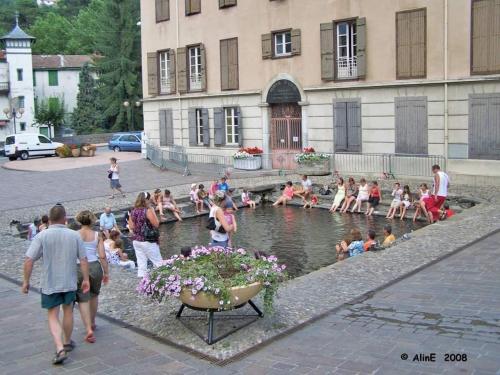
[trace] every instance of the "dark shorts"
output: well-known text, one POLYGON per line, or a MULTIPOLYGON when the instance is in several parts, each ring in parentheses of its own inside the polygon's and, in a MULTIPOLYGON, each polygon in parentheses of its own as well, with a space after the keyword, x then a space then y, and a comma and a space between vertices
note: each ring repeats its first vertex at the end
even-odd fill
POLYGON ((111 178, 110 183, 112 189, 117 189, 121 188, 121 183, 120 185, 119 179, 112 179, 111 178))
POLYGON ((103 275, 103 271, 101 265, 99 261, 89 262, 89 273, 90 289, 88 293, 83 293, 81 289, 81 285, 83 280, 83 275, 82 275, 80 267, 78 267, 78 289, 76 294, 76 298, 77 302, 87 302, 93 297, 99 295, 102 282, 103 275))
POLYGON ((379 197, 370 197, 368 201, 371 206, 373 207, 377 207, 379 205, 380 199, 379 197))
POLYGON ((42 308, 49 309, 62 305, 69 305, 73 304, 76 299, 76 291, 72 291, 68 292, 54 293, 48 295, 41 293, 41 304, 42 308))

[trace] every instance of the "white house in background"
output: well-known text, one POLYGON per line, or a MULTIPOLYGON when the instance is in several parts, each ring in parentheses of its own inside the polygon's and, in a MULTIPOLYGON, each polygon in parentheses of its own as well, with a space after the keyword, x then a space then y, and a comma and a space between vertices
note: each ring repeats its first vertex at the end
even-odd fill
POLYGON ((6 50, 1 54, 0 65, 0 140, 6 135, 12 133, 39 131, 34 126, 34 101, 33 80, 32 57, 31 45, 35 39, 24 32, 19 26, 16 19, 16 24, 12 31, 0 39, 6 50))
POLYGON ((91 56, 83 55, 32 55, 33 73, 33 81, 35 96, 38 100, 64 100, 67 123, 70 116, 77 104, 77 96, 79 88, 79 75, 82 68, 86 63, 90 63, 92 59, 91 56))

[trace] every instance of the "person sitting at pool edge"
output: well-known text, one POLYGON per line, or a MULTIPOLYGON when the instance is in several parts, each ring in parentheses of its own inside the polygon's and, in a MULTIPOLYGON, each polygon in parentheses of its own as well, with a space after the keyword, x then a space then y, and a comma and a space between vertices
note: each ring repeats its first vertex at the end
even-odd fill
POLYGON ((302 187, 300 191, 295 192, 295 195, 303 199, 304 203, 305 203, 312 193, 313 189, 311 180, 309 179, 307 175, 303 175, 301 181, 302 187))
POLYGON ((107 206, 106 206, 104 211, 101 215, 99 221, 100 229, 104 234, 106 238, 109 238, 110 233, 113 229, 121 233, 117 225, 116 219, 114 215, 111 211, 111 207, 107 206))
POLYGON ((377 242, 375 239, 376 237, 376 233, 374 230, 370 229, 367 234, 367 239, 365 243, 364 244, 364 250, 366 251, 370 251, 370 248, 378 243, 377 242))
POLYGON ((285 207, 287 202, 292 200, 294 195, 294 192, 293 185, 292 181, 288 181, 286 184, 285 188, 282 195, 273 205, 273 207, 277 207, 279 204, 283 204, 285 207))
POLYGON ((384 226, 383 231, 385 239, 384 240, 382 244, 383 247, 387 247, 391 245, 396 239, 395 237, 392 233, 392 229, 391 225, 388 225, 388 224, 384 226))
POLYGON ((355 228, 350 231, 350 237, 351 239, 349 244, 347 240, 342 241, 336 245, 336 250, 339 260, 341 260, 348 257, 352 257, 363 253, 364 251, 363 243, 361 233, 358 229, 355 228))

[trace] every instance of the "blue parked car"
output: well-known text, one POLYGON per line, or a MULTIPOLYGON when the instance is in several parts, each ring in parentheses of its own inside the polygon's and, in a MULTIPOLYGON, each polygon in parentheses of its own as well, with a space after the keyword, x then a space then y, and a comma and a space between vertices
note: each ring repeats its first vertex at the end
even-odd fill
POLYGON ((121 133, 117 133, 113 135, 108 143, 108 148, 116 152, 125 151, 134 151, 141 152, 141 132, 125 132, 121 133))

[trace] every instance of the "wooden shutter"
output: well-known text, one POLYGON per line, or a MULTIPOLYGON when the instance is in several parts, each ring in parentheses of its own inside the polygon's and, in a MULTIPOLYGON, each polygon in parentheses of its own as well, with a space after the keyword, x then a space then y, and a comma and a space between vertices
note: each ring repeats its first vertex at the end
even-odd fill
POLYGON ((219 8, 223 8, 237 5, 237 0, 219 0, 219 8))
POLYGON ((469 159, 479 159, 500 160, 500 94, 473 94, 469 96, 469 159))
POLYGON ((243 138, 244 140, 243 133, 243 121, 241 109, 240 107, 236 107, 235 110, 238 123, 237 129, 238 135, 238 144, 241 148, 243 145, 243 138))
POLYGON ((220 53, 221 75, 221 90, 235 90, 239 88, 239 77, 238 54, 238 38, 220 40, 220 53))
POLYGON ((334 80, 334 62, 335 58, 334 53, 334 29, 333 21, 329 23, 322 23, 320 26, 321 52, 321 76, 322 80, 329 81, 334 80))
POLYGON ((208 109, 204 108, 200 111, 202 111, 203 134, 203 144, 206 146, 210 146, 210 133, 209 120, 209 116, 208 109))
POLYGON ((395 98, 395 141, 396 145, 395 149, 397 154, 413 154, 426 155, 428 152, 428 137, 427 114, 427 97, 403 97, 401 98, 395 98))
POLYGON ((148 90, 148 94, 152 96, 158 95, 158 68, 157 55, 156 51, 151 53, 147 53, 147 58, 148 90))
POLYGON ((366 18, 362 17, 356 20, 357 47, 357 74, 358 78, 366 78, 366 18))
POLYGON ((167 51, 170 63, 169 68, 168 75, 170 83, 170 94, 175 94, 176 92, 176 61, 175 50, 171 49, 167 51))
POLYGON ((185 14, 188 15, 196 14, 201 12, 201 0, 185 0, 185 14))
POLYGON ((397 69, 397 79, 414 78, 422 78, 426 76, 426 9, 419 9, 417 10, 401 12, 396 13, 396 39, 397 69))
POLYGON ((337 152, 348 151, 347 138, 347 102, 334 102, 333 108, 334 114, 334 151, 337 152))
POLYGON ((169 108, 166 112, 166 129, 167 141, 167 145, 170 146, 174 145, 174 138, 173 119, 173 111, 169 108))
POLYGON ((196 112, 196 108, 189 108, 188 111, 188 123, 189 145, 192 146, 198 146, 197 133, 196 112))
POLYGON ((155 5, 156 19, 156 23, 169 20, 169 0, 155 0, 155 5))
POLYGON ((492 8, 490 18, 491 25, 490 32, 489 49, 488 47, 489 55, 489 72, 494 73, 500 73, 500 0, 493 0, 492 3, 492 8))
POLYGON ((214 145, 217 146, 221 146, 225 145, 226 141, 226 140, 225 117, 223 108, 214 108, 214 145))
POLYGON ((472 56, 471 69, 472 73, 479 74, 500 73, 500 0, 475 0, 472 4, 472 47, 472 56))
POLYGON ((346 104, 347 126, 347 148, 349 152, 361 152, 361 105, 360 101, 356 100, 354 101, 348 101, 346 104))
POLYGON ((291 32, 291 41, 292 55, 300 55, 301 53, 301 30, 299 29, 292 29, 291 32))
POLYGON ((168 142, 167 141, 167 110, 160 110, 159 113, 159 141, 160 147, 162 147, 167 146, 168 142))
POLYGON ((273 34, 269 33, 267 34, 263 34, 261 38, 262 42, 262 58, 264 59, 268 59, 272 58, 272 35, 273 34))
POLYGON ((201 91, 206 91, 207 87, 207 75, 206 56, 206 51, 204 45, 205 44, 200 44, 201 67, 201 91))
POLYGON ((177 49, 177 74, 178 72, 177 81, 178 89, 179 93, 185 93, 188 91, 187 72, 187 47, 182 47, 177 49))

